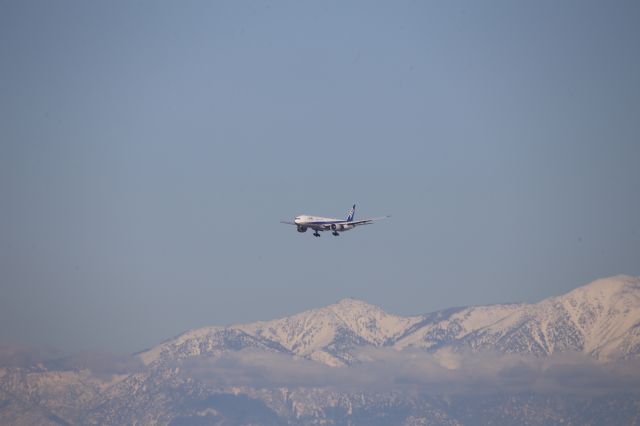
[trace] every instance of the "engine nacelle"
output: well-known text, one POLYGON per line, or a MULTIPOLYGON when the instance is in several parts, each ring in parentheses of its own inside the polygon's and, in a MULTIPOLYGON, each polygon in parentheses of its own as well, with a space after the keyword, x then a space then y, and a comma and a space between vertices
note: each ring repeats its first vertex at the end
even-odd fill
POLYGON ((297 229, 298 232, 303 233, 307 231, 307 227, 302 226, 298 226, 297 229))
POLYGON ((343 231, 348 228, 341 224, 332 224, 331 227, 332 230, 335 231, 343 231))

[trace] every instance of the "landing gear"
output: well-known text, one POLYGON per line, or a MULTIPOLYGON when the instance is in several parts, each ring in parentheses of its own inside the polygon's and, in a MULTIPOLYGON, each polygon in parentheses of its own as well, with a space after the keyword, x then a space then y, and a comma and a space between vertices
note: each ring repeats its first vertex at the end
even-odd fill
POLYGON ((313 235, 316 237, 320 237, 320 233, 319 235, 318 231, 315 231, 313 235))
POLYGON ((333 230, 332 235, 337 236, 341 235, 336 231, 334 231, 333 230))

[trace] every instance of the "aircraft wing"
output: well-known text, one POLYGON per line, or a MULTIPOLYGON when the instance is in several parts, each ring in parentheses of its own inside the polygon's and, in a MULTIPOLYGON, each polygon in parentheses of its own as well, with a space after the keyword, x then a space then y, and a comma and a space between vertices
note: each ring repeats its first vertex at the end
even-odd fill
POLYGON ((294 222, 286 221, 280 221, 280 223, 303 227, 306 228, 319 231, 324 231, 331 230, 332 225, 347 225, 353 227, 360 225, 364 225, 373 223, 375 221, 383 219, 390 217, 391 216, 384 216, 382 217, 370 218, 361 220, 353 221, 347 221, 328 223, 304 223, 298 224, 294 222))
POLYGON ((341 224, 357 226, 355 225, 361 225, 370 224, 374 222, 375 221, 383 219, 388 218, 391 216, 390 215, 386 216, 373 218, 370 218, 356 221, 342 222, 341 224))
POLYGON ((376 221, 390 217, 391 216, 385 216, 381 217, 371 218, 354 221, 348 221, 336 222, 332 224, 305 225, 312 229, 323 230, 330 230, 332 225, 345 225, 350 227, 354 227, 360 225, 364 225, 371 224, 376 221))
MULTIPOLYGON (((340 222, 337 222, 334 224, 339 225, 347 225, 352 227, 360 225, 369 225, 376 221, 376 220, 385 219, 392 216, 383 216, 379 217, 372 217, 368 219, 356 220, 340 222)), ((321 225, 326 229, 330 229, 332 225, 321 225)))

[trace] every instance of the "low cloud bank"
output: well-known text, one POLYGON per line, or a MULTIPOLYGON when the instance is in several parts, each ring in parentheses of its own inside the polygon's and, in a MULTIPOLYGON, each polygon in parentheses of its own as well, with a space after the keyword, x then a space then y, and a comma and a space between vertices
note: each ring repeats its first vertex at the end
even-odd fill
POLYGON ((90 352, 83 352, 67 357, 50 362, 50 365, 66 370, 89 370, 94 374, 99 376, 108 377, 115 374, 128 374, 142 371, 145 367, 139 358, 129 355, 118 354, 107 352, 92 351, 90 352))
POLYGON ((404 389, 436 394, 474 394, 526 392, 596 395, 618 392, 640 392, 640 360, 601 363, 582 353, 563 353, 542 358, 492 353, 460 353, 442 352, 434 354, 411 350, 399 351, 391 349, 365 348, 355 353, 356 362, 350 367, 331 367, 308 360, 277 353, 253 350, 244 350, 228 353, 217 359, 205 358, 196 358, 184 361, 179 365, 183 376, 203 381, 214 386, 247 386, 259 388, 288 387, 329 387, 347 390, 379 390, 404 389))
POLYGON ((0 344, 0 368, 27 368, 42 367, 52 371, 83 370, 89 370, 96 375, 106 377, 116 374, 126 374, 141 371, 145 366, 136 356, 116 354, 104 351, 88 351, 62 357, 58 352, 52 349, 33 347, 20 344, 0 344))
MULTIPOLYGON (((226 353, 219 358, 197 357, 179 361, 172 367, 179 367, 181 377, 201 381, 211 386, 220 387, 242 386, 258 388, 333 388, 346 391, 373 391, 406 390, 436 395, 499 394, 530 392, 543 394, 556 393, 591 396, 630 392, 640 395, 640 360, 630 360, 602 363, 583 353, 567 352, 541 358, 487 352, 477 353, 464 353, 443 351, 433 354, 418 350, 396 350, 388 348, 369 348, 354 351, 354 363, 347 367, 330 367, 314 361, 281 353, 250 349, 226 353)), ((101 352, 85 352, 62 358, 53 351, 25 346, 0 344, 0 368, 23 368, 40 366, 50 371, 65 370, 88 370, 98 377, 107 378, 115 374, 130 374, 146 369, 138 357, 101 352)))

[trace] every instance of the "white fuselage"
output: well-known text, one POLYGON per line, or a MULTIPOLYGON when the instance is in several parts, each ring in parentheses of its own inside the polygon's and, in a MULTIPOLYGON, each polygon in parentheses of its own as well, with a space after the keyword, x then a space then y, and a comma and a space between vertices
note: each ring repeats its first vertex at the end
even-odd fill
POLYGON ((341 232, 353 229, 357 226, 370 224, 385 217, 369 218, 358 220, 354 220, 356 204, 353 204, 352 208, 348 210, 346 219, 342 220, 343 219, 305 215, 300 215, 295 217, 293 222, 287 221, 280 222, 283 223, 296 226, 298 232, 303 233, 310 229, 314 231, 313 235, 316 237, 320 237, 319 231, 330 231, 335 236, 339 236, 341 232))
POLYGON ((331 230, 344 231, 352 229, 354 226, 349 224, 349 222, 342 219, 323 217, 304 215, 295 216, 294 223, 300 228, 310 228, 316 230, 331 230))

